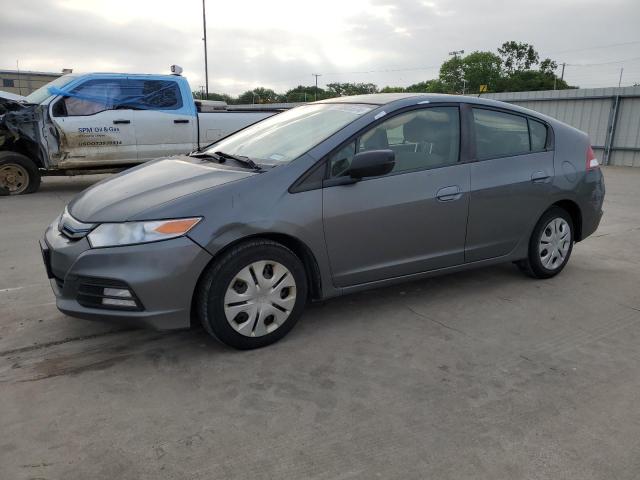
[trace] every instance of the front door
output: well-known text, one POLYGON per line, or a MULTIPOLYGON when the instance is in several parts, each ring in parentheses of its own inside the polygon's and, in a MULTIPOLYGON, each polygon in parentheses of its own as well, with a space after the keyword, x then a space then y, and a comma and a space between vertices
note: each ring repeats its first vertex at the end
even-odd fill
POLYGON ((137 152, 133 109, 122 108, 122 101, 126 94, 126 79, 112 78, 94 78, 87 80, 74 88, 66 95, 55 100, 51 105, 52 120, 58 130, 60 138, 60 158, 57 164, 63 168, 102 166, 110 164, 136 163, 137 152))
POLYGON ((328 160, 329 180, 324 184, 331 185, 331 179, 345 174, 355 153, 367 150, 392 149, 396 155, 396 163, 393 171, 384 176, 365 179, 350 185, 324 186, 323 191, 323 216, 326 242, 335 286, 344 287, 462 264, 464 260, 464 247, 469 193, 469 165, 460 161, 459 149, 460 131, 459 110, 457 106, 435 106, 401 113, 377 125, 336 152, 328 160))
POLYGON ((470 262, 508 255, 520 242, 527 241, 531 229, 549 202, 548 198, 551 193, 551 181, 554 174, 553 152, 546 124, 531 118, 495 110, 472 108, 475 133, 477 162, 471 163, 471 191, 465 260, 470 262))

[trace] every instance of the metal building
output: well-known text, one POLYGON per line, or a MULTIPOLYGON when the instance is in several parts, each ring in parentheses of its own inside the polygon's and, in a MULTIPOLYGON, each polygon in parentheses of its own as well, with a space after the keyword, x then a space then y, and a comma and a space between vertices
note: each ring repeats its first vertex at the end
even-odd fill
POLYGON ((636 87, 579 89, 548 91, 490 93, 481 95, 485 98, 490 98, 511 103, 549 115, 588 133, 597 156, 603 164, 640 167, 640 85, 636 87))
POLYGON ((0 90, 11 93, 24 96, 28 95, 37 89, 55 79, 66 73, 70 73, 70 71, 64 71, 61 73, 12 70, 0 70, 0 90))

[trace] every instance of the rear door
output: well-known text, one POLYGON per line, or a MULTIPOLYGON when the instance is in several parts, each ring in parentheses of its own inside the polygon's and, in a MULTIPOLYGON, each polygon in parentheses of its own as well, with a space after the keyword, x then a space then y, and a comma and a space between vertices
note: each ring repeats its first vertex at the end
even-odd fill
POLYGON ((132 163, 137 162, 137 151, 133 110, 122 104, 127 92, 127 79, 112 77, 88 79, 71 89, 68 94, 53 101, 50 108, 52 120, 60 136, 60 151, 61 157, 58 163, 59 167, 87 167, 113 164, 132 163))
POLYGON ((135 108, 134 115, 136 126, 136 135, 138 158, 142 161, 165 156, 188 153, 194 149, 197 144, 197 118, 195 114, 195 107, 190 92, 188 96, 184 96, 177 80, 167 79, 139 78, 131 77, 130 81, 135 100, 135 108))
POLYGON ((526 241, 526 236, 548 203, 548 198, 551 192, 551 180, 554 173, 552 137, 547 125, 542 122, 520 114, 474 106, 470 112, 475 138, 475 154, 477 161, 470 164, 471 187, 465 261, 470 262, 508 255, 520 241, 526 241))
POLYGON ((401 113, 372 128, 337 151, 328 160, 328 178, 323 189, 323 217, 326 243, 335 286, 343 287, 446 267, 463 263, 469 187, 469 164, 460 162, 460 126, 458 106, 435 106, 401 113), (390 148, 396 152, 396 164, 393 171, 384 176, 367 178, 350 185, 336 185, 347 170, 355 152, 390 148))

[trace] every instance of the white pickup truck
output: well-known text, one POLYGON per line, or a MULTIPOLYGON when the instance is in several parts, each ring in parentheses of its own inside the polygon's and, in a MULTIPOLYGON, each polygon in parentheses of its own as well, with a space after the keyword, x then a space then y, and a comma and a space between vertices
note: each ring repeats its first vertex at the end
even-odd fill
POLYGON ((194 151, 244 127, 279 112, 275 110, 233 110, 222 102, 202 102, 194 100, 187 79, 178 75, 159 75, 92 73, 79 75, 64 75, 32 93, 23 102, 0 98, 0 194, 20 194, 34 192, 39 188, 41 175, 71 175, 115 171, 155 158, 194 151))

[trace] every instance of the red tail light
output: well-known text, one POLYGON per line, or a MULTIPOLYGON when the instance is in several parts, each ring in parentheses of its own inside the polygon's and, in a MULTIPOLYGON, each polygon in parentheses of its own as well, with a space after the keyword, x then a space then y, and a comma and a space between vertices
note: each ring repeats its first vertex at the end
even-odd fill
POLYGON ((599 168, 600 165, 598 160, 595 155, 591 146, 588 146, 588 148, 586 154, 586 170, 588 171, 593 170, 599 168))

